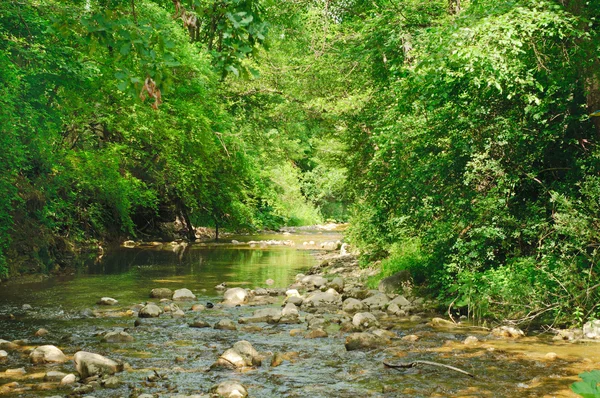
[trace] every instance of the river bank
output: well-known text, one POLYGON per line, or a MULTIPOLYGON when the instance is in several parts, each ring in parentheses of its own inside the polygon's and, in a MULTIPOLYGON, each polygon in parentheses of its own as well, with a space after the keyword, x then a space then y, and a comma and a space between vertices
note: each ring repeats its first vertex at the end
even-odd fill
MULTIPOLYGON (((180 264, 174 255, 165 266, 157 265, 170 251, 130 249, 121 253, 118 262, 88 277, 66 281, 55 289, 49 285, 46 290, 53 292, 46 301, 32 302, 37 296, 22 288, 22 294, 3 301, 0 348, 7 354, 0 364, 0 394, 17 397, 89 395, 97 397, 138 396, 182 397, 209 396, 226 382, 230 393, 222 386, 221 395, 265 397, 398 396, 493 396, 574 396, 568 388, 579 372, 599 366, 600 358, 593 349, 594 344, 552 340, 550 335, 514 336, 445 321, 431 310, 434 303, 409 295, 386 294, 365 287, 365 281, 379 270, 358 267, 356 257, 335 251, 317 252, 263 243, 276 240, 266 236, 237 244, 223 244, 218 247, 191 247, 180 264), (115 361, 114 369, 97 376, 85 374, 81 351, 94 353, 115 361), (443 368, 421 367, 405 369, 387 368, 383 363, 431 361, 461 368, 477 376, 473 378, 443 368), (66 355, 55 363, 33 363, 37 346, 54 345, 66 355), (119 301, 103 300, 114 305, 96 304, 104 295, 119 301), (284 262, 299 266, 276 270, 284 262), (248 267, 240 266, 241 259, 248 259, 248 267)), ((291 236, 303 247, 306 236, 291 236)), ((280 242, 289 236, 279 235, 280 242)))

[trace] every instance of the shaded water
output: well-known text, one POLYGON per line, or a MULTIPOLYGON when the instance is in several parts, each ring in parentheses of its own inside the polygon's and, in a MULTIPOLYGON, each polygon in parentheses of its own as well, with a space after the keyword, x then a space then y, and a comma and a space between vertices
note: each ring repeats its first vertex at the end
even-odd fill
MULTIPOLYGON (((125 383, 117 389, 98 389, 91 394, 97 397, 129 396, 136 393, 157 393, 164 397, 179 394, 206 393, 212 384, 231 379, 241 381, 255 397, 574 397, 568 388, 580 371, 600 367, 600 345, 553 342, 547 337, 530 337, 517 341, 489 339, 486 332, 473 329, 436 330, 422 323, 388 317, 381 319, 382 326, 400 337, 414 333, 421 338, 415 342, 396 340, 387 348, 369 352, 345 351, 343 334, 339 333, 340 314, 329 314, 328 338, 310 339, 290 335, 289 330, 307 325, 275 325, 259 324, 260 330, 239 326, 237 331, 191 328, 186 324, 198 314, 187 312, 193 303, 220 302, 220 296, 213 286, 226 281, 229 286, 266 287, 265 280, 273 278, 275 287, 286 287, 295 276, 317 262, 310 251, 283 246, 221 245, 192 245, 184 253, 154 249, 119 249, 104 256, 101 261, 76 275, 34 283, 9 285, 0 288, 0 340, 28 339, 26 346, 56 344, 69 356, 82 349, 102 354, 129 364, 131 369, 118 375, 125 383), (186 311, 186 319, 172 319, 168 316, 144 321, 144 326, 133 328, 134 317, 126 312, 134 305, 148 300, 149 290, 155 287, 189 288, 198 296, 196 301, 179 305, 186 311), (267 358, 261 368, 247 372, 207 371, 220 354, 239 340, 247 340, 267 358), (431 360, 459 367, 478 375, 474 380, 444 369, 426 367, 399 371, 382 367, 383 359, 394 361, 431 360), (134 343, 120 344, 101 343, 99 335, 116 327, 125 328, 135 339, 134 343), (101 308, 94 303, 103 295, 119 299, 118 306, 101 308), (279 367, 270 367, 268 358, 274 352, 285 353, 287 359, 279 367), (466 346, 460 342, 468 335, 478 336, 482 341, 474 346, 466 346), (145 380, 155 370, 167 376, 154 384, 145 380), (88 308, 100 313, 101 317, 87 318, 81 313, 88 308), (43 337, 32 336, 41 326, 51 333, 43 337), (559 359, 549 361, 544 355, 554 351, 559 359), (20 309, 24 303, 34 306, 32 312, 20 309)), ((6 396, 32 397, 68 394, 68 390, 56 390, 56 383, 43 383, 43 375, 49 370, 74 371, 72 363, 50 366, 32 366, 24 353, 10 352, 8 361, 0 364, 0 371, 23 366, 28 373, 20 378, 0 374, 0 386, 16 380, 20 385, 6 396)), ((263 307, 216 307, 202 312, 202 317, 212 324, 223 318, 235 320, 263 307)), ((314 240, 317 245, 322 241, 339 239, 336 234, 307 234, 233 237, 240 241, 271 239, 291 239, 301 248, 303 241, 314 240)), ((279 296, 276 306, 284 299, 279 296)))

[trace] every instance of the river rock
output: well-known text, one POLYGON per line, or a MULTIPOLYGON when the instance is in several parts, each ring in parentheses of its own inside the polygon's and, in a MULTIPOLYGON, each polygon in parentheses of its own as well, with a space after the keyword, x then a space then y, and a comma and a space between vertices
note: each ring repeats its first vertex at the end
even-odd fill
POLYGON ((352 324, 356 327, 360 329, 365 330, 371 327, 375 327, 379 326, 379 323, 373 314, 369 313, 356 313, 352 320, 352 324))
POLYGON ((388 314, 393 315, 400 316, 404 316, 406 315, 406 311, 402 310, 396 303, 390 303, 387 308, 386 311, 388 314))
POLYGON ((242 385, 235 381, 226 381, 212 387, 210 391, 214 394, 219 397, 228 398, 244 398, 248 396, 246 388, 242 385))
POLYGON ((194 304, 191 308, 191 310, 195 312, 199 312, 204 310, 207 308, 204 305, 200 304, 194 304))
POLYGON ((231 369, 235 368, 254 367, 260 366, 262 359, 260 355, 248 341, 243 340, 235 343, 233 347, 225 351, 211 367, 223 367, 231 369))
POLYGON ((13 350, 17 350, 19 347, 18 345, 10 341, 0 339, 0 349, 11 351, 13 350))
POLYGON ((406 297, 402 295, 399 295, 394 298, 394 299, 390 301, 390 304, 397 304, 400 308, 407 307, 411 307, 411 303, 406 297))
POLYGON ((254 295, 257 296, 268 296, 269 294, 269 292, 264 288, 256 288, 254 291, 254 295))
POLYGON ((34 335, 37 337, 42 337, 48 334, 49 333, 47 329, 43 328, 39 328, 34 335))
POLYGON ((363 300, 362 299, 362 303, 372 310, 384 310, 387 305, 390 301, 386 294, 380 293, 379 293, 363 300))
POLYGON ((282 315, 282 311, 276 308, 266 308, 260 309, 255 311, 251 317, 239 318, 238 322, 242 324, 250 323, 254 323, 265 322, 273 324, 279 322, 282 315))
POLYGON ((58 371, 50 371, 46 373, 44 377, 44 381, 52 382, 61 381, 68 374, 58 371))
POLYGON ((431 319, 431 320, 428 324, 431 326, 435 328, 452 328, 457 326, 454 322, 437 317, 436 317, 431 319))
POLYGON ((5 361, 8 357, 8 355, 7 351, 1 350, 0 351, 0 362, 5 361))
POLYGON ((414 342, 418 341, 420 337, 414 334, 410 334, 410 335, 403 336, 402 339, 404 341, 414 342))
POLYGON ((387 340, 391 340, 399 338, 397 334, 391 331, 383 329, 374 329, 376 330, 371 330, 370 333, 383 338, 387 340))
POLYGON ((99 305, 106 305, 110 306, 118 304, 118 300, 115 299, 110 297, 103 297, 96 303, 99 305))
POLYGON ((505 338, 517 338, 524 337, 525 335, 523 331, 515 327, 509 326, 499 326, 501 327, 494 328, 491 333, 493 336, 505 338))
POLYGON ((341 296, 336 293, 334 294, 330 292, 322 292, 318 291, 310 294, 304 299, 302 304, 303 308, 308 310, 313 309, 325 309, 333 307, 339 307, 341 304, 341 296))
POLYGON ((479 339, 475 336, 469 336, 464 339, 466 340, 463 340, 463 344, 466 345, 473 345, 478 343, 479 341, 479 339))
POLYGON ((113 343, 124 343, 133 342, 134 340, 133 336, 132 336, 128 333, 124 331, 112 331, 114 332, 109 332, 104 335, 103 340, 104 342, 113 343))
POLYGON ((388 343, 386 339, 371 333, 362 332, 360 333, 352 333, 346 338, 345 345, 347 351, 359 350, 364 349, 371 349, 378 348, 388 343))
POLYGON ((328 333, 324 330, 320 328, 316 328, 314 329, 309 331, 305 336, 305 338, 309 339, 320 338, 324 338, 328 337, 328 333))
POLYGON ((236 325, 232 320, 228 319, 221 319, 214 325, 214 329, 221 330, 237 330, 237 326, 236 325))
POLYGON ((4 373, 8 376, 17 376, 24 375, 27 373, 25 369, 25 368, 22 367, 20 368, 6 369, 4 373))
POLYGON ((592 339, 600 339, 600 320, 594 320, 588 322, 584 324, 583 329, 583 334, 585 338, 592 339))
POLYGON ((21 307, 23 311, 30 311, 34 308, 29 304, 23 304, 22 307, 21 307))
POLYGON ((338 292, 338 293, 342 293, 345 285, 343 278, 338 276, 339 277, 336 277, 326 285, 331 288, 332 288, 338 292))
POLYGON ((362 302, 354 298, 347 298, 343 303, 342 307, 343 311, 344 311, 350 314, 353 314, 361 311, 364 310, 365 306, 362 302))
POLYGON ((172 298, 175 301, 187 301, 194 300, 197 298, 196 297, 190 290, 186 288, 182 288, 174 291, 172 298))
POLYGON ((52 345, 44 345, 36 348, 32 351, 30 355, 30 359, 33 364, 54 363, 63 363, 67 361, 65 354, 58 348, 52 345))
POLYGON ((123 365, 101 355, 83 351, 79 351, 74 356, 73 360, 77 371, 82 378, 86 378, 92 376, 112 375, 123 370, 123 365))
POLYGON ((170 299, 173 297, 173 292, 171 289, 167 288, 155 288, 151 290, 150 295, 151 298, 157 298, 161 299, 165 298, 170 299))
POLYGON ((292 303, 287 303, 281 312, 281 317, 278 322, 281 323, 285 324, 289 324, 298 323, 299 321, 299 315, 298 308, 292 303))
POLYGON ((411 281, 412 278, 410 272, 407 270, 403 270, 381 280, 378 286, 378 290, 383 293, 396 293, 402 289, 404 284, 411 281))
POLYGON ((301 297, 295 296, 291 296, 286 299, 286 303, 290 303, 295 305, 297 306, 301 306, 303 302, 303 298, 301 297))
POLYGON ((301 281, 301 283, 310 289, 319 289, 323 286, 326 286, 327 282, 327 278, 326 280, 323 276, 317 275, 307 275, 309 276, 304 276, 301 281))
POLYGON ((103 386, 106 388, 112 389, 117 388, 122 384, 120 379, 118 377, 112 376, 108 378, 103 382, 103 386))
POLYGON ((249 300, 249 296, 246 290, 242 288, 237 287, 235 288, 231 288, 225 291, 224 295, 223 304, 233 305, 244 304, 249 300))
POLYGON ((158 306, 152 303, 149 303, 139 310, 138 316, 142 318, 148 318, 159 317, 163 312, 163 310, 158 306))
POLYGON ((60 384, 61 386, 74 384, 77 380, 77 377, 73 374, 68 374, 62 378, 60 384))
POLYGON ((199 328, 206 328, 210 327, 210 324, 208 322, 201 318, 196 318, 190 323, 189 324, 190 327, 199 328))

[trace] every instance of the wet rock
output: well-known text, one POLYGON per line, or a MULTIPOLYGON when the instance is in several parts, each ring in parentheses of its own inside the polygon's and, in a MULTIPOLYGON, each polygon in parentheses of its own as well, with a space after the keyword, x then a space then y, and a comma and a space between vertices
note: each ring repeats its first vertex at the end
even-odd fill
POLYGON ((301 283, 310 289, 319 289, 323 286, 326 286, 327 282, 327 278, 326 280, 323 276, 317 275, 307 275, 309 276, 304 276, 301 281, 301 283))
POLYGON ((303 302, 303 298, 301 297, 295 296, 291 296, 286 299, 286 302, 289 303, 293 304, 297 306, 301 306, 303 302))
POLYGON ((190 327, 199 328, 207 328, 211 326, 208 322, 201 318, 196 318, 190 323, 189 324, 190 327))
POLYGON ((320 316, 308 315, 306 318, 307 326, 309 330, 320 329, 325 329, 330 323, 328 320, 320 316))
POLYGON ((36 348, 31 352, 30 356, 30 360, 33 364, 54 363, 63 363, 67 361, 67 357, 65 355, 61 350, 56 347, 52 345, 44 345, 36 348))
POLYGON ((87 308, 80 312, 80 316, 83 318, 92 318, 96 317, 96 315, 91 309, 87 308))
POLYGON ((74 362, 77 371, 82 378, 86 378, 92 376, 112 375, 123 370, 123 365, 101 355, 83 351, 79 351, 74 356, 74 362))
POLYGON ((8 355, 7 351, 1 350, 0 351, 0 362, 7 360, 8 356, 8 355))
POLYGON ((237 326, 236 325, 232 320, 228 319, 221 319, 214 325, 214 329, 221 330, 237 330, 237 326))
POLYGON ((419 336, 412 334, 404 336, 403 335, 402 340, 405 341, 414 342, 419 340, 419 336))
POLYGON ((185 313, 180 309, 177 310, 172 312, 171 315, 172 318, 181 318, 185 317, 185 313))
POLYGON ((238 322, 242 324, 250 323, 254 323, 265 322, 273 324, 278 322, 282 315, 282 311, 276 308, 266 308, 260 309, 255 311, 251 317, 243 317, 238 319, 238 322))
POLYGON ((436 328, 452 328, 457 326, 454 322, 437 317, 436 317, 431 319, 431 320, 428 324, 433 327, 436 328))
POLYGON ((268 296, 269 294, 269 292, 264 288, 258 288, 254 290, 254 295, 257 296, 268 296))
POLYGON ((305 335, 305 338, 311 339, 318 338, 323 338, 328 337, 328 333, 325 330, 318 328, 311 330, 305 335))
POLYGON ((387 305, 390 301, 386 294, 380 293, 378 293, 366 299, 362 300, 362 303, 372 310, 376 309, 379 310, 384 310, 387 305))
POLYGON ((378 286, 378 290, 383 293, 396 293, 402 290, 403 285, 411 281, 412 279, 410 272, 407 270, 403 270, 398 272, 391 276, 382 279, 378 286))
POLYGON ((118 304, 118 300, 115 299, 110 297, 103 297, 96 303, 99 305, 105 305, 110 306, 118 304))
POLYGON ((395 339, 398 337, 397 334, 391 331, 383 329, 374 329, 376 330, 371 330, 371 333, 375 335, 383 338, 389 340, 395 339))
POLYGON ((37 330, 35 334, 36 337, 41 337, 47 335, 49 333, 47 329, 41 328, 37 330))
POLYGON ((236 368, 253 367, 260 366, 262 359, 260 355, 248 341, 242 340, 243 341, 236 342, 233 347, 225 351, 211 367, 212 368, 217 368, 222 367, 232 369, 236 368))
POLYGON ((509 326, 502 326, 500 327, 494 328, 491 333, 493 336, 505 338, 517 338, 524 337, 525 335, 523 331, 515 327, 509 326))
POLYGON ((104 342, 113 343, 126 343, 133 342, 134 340, 133 336, 132 336, 128 333, 124 331, 112 331, 114 332, 109 332, 104 335, 103 340, 104 342))
POLYGON ((558 358, 558 355, 556 353, 552 352, 547 352, 549 353, 545 354, 544 358, 548 360, 554 360, 558 358))
POLYGON ((22 368, 6 369, 4 373, 8 376, 15 376, 24 375, 27 373, 23 367, 22 368))
POLYGON ((44 377, 44 381, 52 382, 61 381, 68 374, 58 371, 50 371, 46 373, 44 377))
POLYGON ((289 324, 298 323, 299 321, 299 315, 298 308, 292 303, 287 303, 285 307, 282 309, 281 313, 281 317, 278 322, 284 324, 289 324))
POLYGON ((418 322, 422 321, 422 317, 418 315, 413 315, 409 318, 410 322, 418 322))
POLYGON ((271 289, 267 289, 268 295, 273 297, 286 295, 284 294, 286 293, 286 289, 280 288, 269 288, 271 289))
POLYGON ((379 323, 373 314, 369 313, 358 313, 354 315, 352 320, 352 324, 356 327, 360 329, 365 330, 371 327, 379 326, 379 323))
POLYGON ((325 309, 333 307, 338 308, 341 304, 341 296, 338 294, 333 294, 330 292, 313 292, 306 297, 302 303, 302 307, 308 310, 313 309, 325 309))
POLYGON ((475 336, 469 336, 463 340, 463 344, 466 345, 474 345, 478 343, 479 341, 479 339, 475 336))
POLYGON ((151 298, 157 298, 161 299, 165 298, 170 299, 173 297, 173 292, 171 289, 167 288, 155 288, 151 290, 150 295, 151 298))
POLYGON ((182 288, 174 291, 172 299, 175 301, 189 301, 194 300, 197 298, 196 297, 190 290, 186 288, 182 288))
POLYGON ((108 378, 103 382, 103 386, 110 389, 117 388, 122 384, 120 379, 114 376, 108 378))
POLYGON ((362 302, 357 299, 353 298, 347 298, 343 303, 342 307, 343 311, 348 312, 346 313, 352 314, 363 311, 365 307, 365 306, 362 302))
POLYGON ((163 312, 163 310, 158 306, 152 303, 149 303, 139 310, 138 316, 141 318, 148 318, 159 317, 163 312))
POLYGON ((136 247, 136 243, 135 242, 131 240, 127 240, 122 243, 122 246, 128 248, 132 248, 136 247))
POLYGON ((228 283, 224 282, 220 284, 215 286, 214 288, 217 290, 225 290, 227 286, 227 284, 228 283))
POLYGON ((21 308, 22 308, 23 311, 29 311, 33 310, 33 307, 29 304, 23 304, 21 308))
POLYGON ((246 388, 242 385, 235 381, 226 381, 211 387, 211 393, 216 395, 217 397, 230 398, 244 398, 248 396, 246 388))
POLYGON ((326 285, 331 288, 332 288, 338 292, 338 293, 342 293, 344 288, 344 282, 343 278, 339 277, 336 277, 326 285))
POLYGON ((66 385, 70 385, 74 384, 77 380, 77 377, 73 374, 68 374, 61 379, 60 385, 62 386, 66 385))
POLYGON ((303 335, 305 331, 304 329, 291 329, 289 333, 291 337, 294 337, 303 335))
POLYGON ((200 304, 194 304, 191 308, 191 310, 195 312, 199 312, 204 310, 207 308, 204 305, 200 304))
POLYGON ((362 332, 360 333, 352 333, 346 338, 345 345, 347 351, 378 348, 388 343, 386 339, 371 333, 362 332))
POLYGON ((232 288, 225 291, 223 303, 230 305, 245 304, 249 300, 249 296, 247 291, 243 288, 235 287, 237 288, 232 288))
POLYGON ((592 339, 600 339, 600 320, 594 320, 588 322, 584 324, 583 329, 583 334, 585 338, 592 339))
POLYGON ((6 340, 0 339, 0 349, 11 351, 18 349, 19 347, 18 345, 12 342, 6 340))
POLYGON ((271 362, 271 367, 276 367, 282 364, 284 359, 280 352, 276 352, 273 356, 271 362))

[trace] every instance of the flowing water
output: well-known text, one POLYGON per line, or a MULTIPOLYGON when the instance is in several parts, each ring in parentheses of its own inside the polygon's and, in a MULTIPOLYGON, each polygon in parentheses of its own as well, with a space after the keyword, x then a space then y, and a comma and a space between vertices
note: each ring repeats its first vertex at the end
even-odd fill
MULTIPOLYGON (((69 391, 57 389, 57 383, 43 382, 43 375, 50 370, 74 372, 72 361, 59 365, 30 365, 26 354, 27 349, 44 344, 55 344, 69 356, 80 350, 92 351, 129 364, 126 371, 118 374, 123 384, 117 389, 98 389, 89 395, 97 397, 127 397, 146 392, 166 397, 182 394, 206 393, 211 386, 225 380, 237 380, 246 386, 251 397, 576 397, 568 388, 580 372, 600 367, 600 345, 589 343, 577 344, 553 341, 547 336, 537 336, 513 341, 488 338, 488 332, 477 329, 435 329, 421 322, 384 317, 380 323, 400 337, 414 333, 420 337, 418 341, 393 340, 391 345, 375 351, 345 351, 344 336, 334 320, 327 329, 330 337, 311 339, 290 335, 289 330, 307 325, 259 325, 261 329, 239 326, 237 331, 189 328, 187 323, 196 316, 188 310, 195 303, 220 302, 220 295, 213 286, 225 281, 229 287, 267 287, 265 281, 272 278, 274 287, 285 287, 293 281, 296 274, 306 270, 317 262, 310 250, 301 250, 288 246, 243 245, 248 240, 291 239, 300 248, 304 248, 303 242, 313 240, 317 247, 320 242, 339 239, 339 234, 307 231, 290 235, 232 237, 242 244, 199 244, 175 251, 160 247, 111 250, 99 260, 74 275, 28 283, 10 284, 0 287, 0 339, 11 340, 24 339, 22 351, 9 352, 9 359, 0 363, 0 386, 17 381, 11 389, 0 389, 5 396, 26 397, 68 395, 69 391), (150 290, 155 287, 188 288, 196 294, 197 301, 181 304, 187 315, 182 319, 173 319, 168 316, 145 320, 142 327, 133 327, 135 318, 128 311, 133 305, 147 301, 150 290), (267 358, 258 369, 242 372, 209 370, 210 365, 238 340, 247 340, 267 358), (446 369, 426 367, 397 370, 383 367, 383 359, 393 362, 429 360, 459 367, 476 375, 473 379, 446 369), (133 343, 114 344, 102 343, 100 335, 115 328, 125 328, 135 339, 133 343), (105 295, 119 300, 118 306, 101 308, 94 303, 105 295), (286 358, 280 366, 270 367, 269 356, 277 352, 286 358), (5 375, 3 370, 24 367, 27 374, 20 376, 5 375), (467 335, 479 336, 481 342, 468 346, 461 343, 467 335), (165 377, 155 382, 146 381, 155 371, 165 377), (33 335, 41 327, 51 332, 42 338, 33 335), (22 309, 22 304, 30 304, 34 309, 27 311, 22 309), (545 356, 551 352, 558 354, 553 361, 545 356), (101 316, 88 317, 90 309, 101 316)), ((224 318, 235 320, 263 307, 242 306, 230 308, 217 305, 200 313, 211 325, 224 318)), ((329 314, 329 318, 338 319, 340 314, 329 314)))

